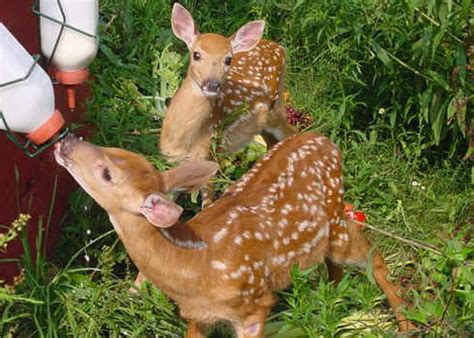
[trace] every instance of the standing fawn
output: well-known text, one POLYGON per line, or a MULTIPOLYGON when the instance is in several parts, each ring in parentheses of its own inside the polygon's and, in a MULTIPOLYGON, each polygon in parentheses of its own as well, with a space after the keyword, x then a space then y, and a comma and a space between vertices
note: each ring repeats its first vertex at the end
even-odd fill
POLYGON ((283 93, 285 56, 284 49, 274 42, 261 39, 264 27, 264 21, 254 21, 246 24, 229 38, 214 33, 198 34, 191 14, 176 2, 172 11, 172 28, 175 35, 186 43, 190 54, 190 62, 186 77, 171 101, 164 120, 160 140, 160 151, 172 161, 180 161, 186 159, 205 159, 209 156, 213 128, 225 119, 233 114, 237 115, 236 120, 228 126, 224 127, 221 148, 233 152, 250 142, 255 135, 262 132, 267 141, 272 144, 294 133, 293 128, 288 124, 284 110, 283 93))
POLYGON ((386 296, 395 313, 401 331, 412 329, 412 325, 403 314, 404 301, 398 294, 400 289, 389 281, 387 268, 379 251, 373 250, 352 221, 345 218, 339 150, 330 140, 313 132, 291 137, 275 145, 269 153, 212 205, 187 222, 180 222, 181 207, 166 198, 165 193, 181 189, 194 189, 205 183, 217 171, 217 165, 204 161, 188 161, 173 169, 160 173, 141 156, 121 149, 100 147, 69 137, 57 144, 55 154, 57 162, 68 170, 82 187, 108 212, 109 218, 132 260, 143 275, 176 302, 182 316, 190 321, 186 337, 203 337, 208 326, 219 320, 230 321, 239 337, 263 337, 265 320, 275 300, 273 292, 287 287, 291 284, 290 270, 293 265, 306 269, 327 259, 337 264, 346 264, 364 267, 371 258, 373 277, 386 296))

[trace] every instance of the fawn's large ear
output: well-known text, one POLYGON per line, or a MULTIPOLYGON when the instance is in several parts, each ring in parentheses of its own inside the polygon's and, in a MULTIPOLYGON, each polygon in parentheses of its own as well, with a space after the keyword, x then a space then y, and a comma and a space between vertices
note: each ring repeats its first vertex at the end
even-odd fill
POLYGON ((233 53, 248 51, 256 46, 262 37, 265 25, 265 21, 261 20, 253 21, 248 23, 243 26, 236 32, 232 38, 231 42, 232 48, 233 53))
POLYGON ((219 168, 218 164, 210 161, 197 160, 195 161, 186 161, 174 168, 166 171, 162 173, 162 178, 165 186, 163 192, 188 191, 195 190, 205 185, 211 177, 213 177, 219 168))
POLYGON ((180 39, 186 43, 190 50, 198 35, 193 19, 189 11, 179 4, 175 3, 172 10, 172 18, 171 16, 172 29, 175 35, 180 39))
POLYGON ((147 196, 140 207, 140 212, 147 218, 149 222, 158 227, 162 228, 166 228, 171 226, 177 222, 183 210, 182 208, 162 195, 158 193, 153 193, 147 196))

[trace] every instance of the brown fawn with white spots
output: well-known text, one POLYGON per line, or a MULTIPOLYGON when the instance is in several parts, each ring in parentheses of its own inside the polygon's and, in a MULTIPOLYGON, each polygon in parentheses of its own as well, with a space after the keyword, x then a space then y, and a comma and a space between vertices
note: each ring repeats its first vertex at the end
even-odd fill
POLYGON ((353 222, 345 217, 339 150, 329 139, 311 132, 293 136, 277 144, 245 175, 225 192, 221 198, 187 222, 180 222, 181 207, 166 198, 165 193, 181 189, 194 189, 205 183, 219 169, 215 163, 204 161, 187 161, 173 169, 160 173, 142 156, 120 149, 99 147, 70 136, 56 145, 55 154, 58 163, 66 168, 83 188, 108 212, 111 221, 131 258, 143 276, 157 286, 178 304, 182 316, 190 321, 187 337, 203 337, 208 326, 219 320, 229 321, 235 329, 238 337, 263 337, 265 320, 275 300, 273 292, 290 286, 290 269, 295 264, 303 270, 328 259, 336 264, 345 264, 365 267, 371 258, 373 277, 386 296, 395 313, 401 331, 415 328, 403 314, 404 301, 399 294, 399 288, 389 281, 387 268, 379 251, 374 251, 353 222))
POLYGON ((160 140, 160 151, 172 161, 179 161, 187 159, 205 159, 209 157, 213 128, 234 112, 239 116, 230 125, 224 128, 221 145, 226 151, 234 152, 251 141, 256 134, 261 133, 270 145, 294 133, 293 128, 288 124, 284 110, 283 88, 284 80, 285 53, 283 48, 274 42, 261 39, 264 27, 264 21, 255 21, 247 23, 229 38, 213 33, 199 34, 190 13, 176 2, 173 7, 171 21, 174 34, 188 45, 190 61, 186 77, 169 104, 162 128, 160 140))

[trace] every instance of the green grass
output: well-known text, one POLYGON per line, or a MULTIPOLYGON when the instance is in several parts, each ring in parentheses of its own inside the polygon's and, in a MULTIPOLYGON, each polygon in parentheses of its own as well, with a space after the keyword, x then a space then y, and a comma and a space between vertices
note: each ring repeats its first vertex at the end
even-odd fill
MULTIPOLYGON (((469 1, 260 1, 182 1, 192 11, 201 31, 213 31, 230 34, 246 21, 263 17, 268 21, 267 36, 286 45, 289 57, 288 86, 292 105, 311 114, 315 121, 313 128, 331 137, 343 150, 346 200, 367 213, 369 223, 405 238, 423 241, 435 247, 441 254, 405 243, 366 229, 367 236, 384 253, 395 281, 399 282, 412 306, 408 314, 426 336, 468 336, 474 334, 473 205, 474 198, 472 162, 461 159, 469 148, 460 126, 471 121, 470 109, 454 111, 448 109, 450 102, 461 94, 472 98, 472 86, 463 70, 459 40, 469 41, 469 1), (459 77, 450 77, 455 65, 461 65, 459 77), (449 113, 455 116, 448 125, 449 113)), ((54 261, 46 261, 40 251, 36 263, 27 256, 23 258, 24 275, 15 288, 0 288, 0 336, 86 337, 107 336, 183 336, 185 325, 173 304, 158 290, 147 284, 136 297, 129 294, 136 271, 103 211, 81 189, 70 198, 70 210, 62 225, 63 237, 54 261)), ((169 21, 171 2, 163 0, 101 1, 101 48, 91 70, 95 80, 91 85, 93 94, 88 106, 88 122, 96 126, 93 143, 121 147, 144 154, 160 171, 168 166, 156 150, 163 113, 163 99, 172 95, 186 70, 187 54, 184 44, 172 36, 169 21)), ((382 293, 362 272, 351 269, 341 284, 335 287, 327 280, 324 266, 308 271, 292 271, 294 286, 279 293, 280 300, 267 322, 267 331, 280 337, 335 336, 392 336, 396 334, 395 321, 382 293)), ((216 186, 221 190, 244 173, 264 151, 254 143, 240 153, 222 160, 222 175, 216 178, 216 186)), ((199 211, 199 205, 188 195, 179 199, 189 216, 199 211)), ((214 337, 229 336, 229 329, 222 325, 213 333, 214 337)))

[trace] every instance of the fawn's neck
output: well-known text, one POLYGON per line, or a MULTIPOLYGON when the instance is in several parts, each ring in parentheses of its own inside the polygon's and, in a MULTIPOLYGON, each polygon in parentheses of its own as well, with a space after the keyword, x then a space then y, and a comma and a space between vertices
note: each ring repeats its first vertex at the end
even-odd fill
POLYGON ((165 119, 166 125, 163 126, 163 132, 170 133, 171 137, 163 137, 174 144, 163 144, 165 154, 168 148, 172 152, 179 153, 178 149, 187 154, 190 150, 202 136, 210 132, 209 129, 211 118, 211 113, 216 101, 214 98, 205 96, 197 84, 188 73, 181 86, 172 99, 167 111, 167 119, 165 119))
MULTIPOLYGON (((194 288, 199 288, 199 276, 205 275, 208 271, 200 271, 208 268, 207 259, 207 248, 195 249, 182 248, 173 244, 168 240, 164 238, 159 229, 152 225, 144 217, 123 212, 118 212, 113 215, 109 214, 109 217, 115 229, 123 243, 129 255, 140 271, 149 280, 165 292, 176 294, 181 294, 183 290, 190 291, 190 281, 194 288)), ((187 226, 184 222, 183 225, 187 226)))

